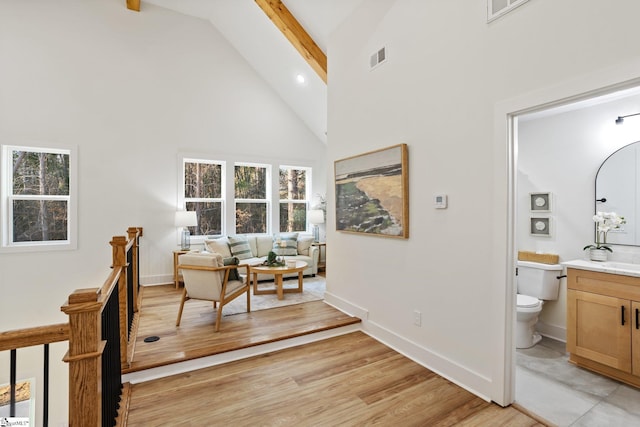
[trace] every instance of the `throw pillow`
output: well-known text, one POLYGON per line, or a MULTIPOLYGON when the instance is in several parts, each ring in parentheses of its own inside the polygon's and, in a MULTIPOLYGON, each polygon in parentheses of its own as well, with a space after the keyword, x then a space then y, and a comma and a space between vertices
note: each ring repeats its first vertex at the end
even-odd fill
POLYGON ((208 252, 217 253, 221 254, 224 258, 232 256, 229 246, 229 242, 227 238, 223 236, 219 238, 213 239, 205 239, 205 247, 208 252))
MULTIPOLYGON (((237 267, 236 269, 230 269, 229 272, 228 280, 230 281, 234 280, 237 281, 241 280, 240 276, 239 275, 237 267)), ((238 265, 240 260, 236 257, 230 257, 228 258, 224 258, 223 261, 224 266, 233 265, 238 265)))
POLYGON ((276 255, 281 256, 293 256, 298 255, 297 246, 297 241, 298 233, 281 233, 279 237, 274 238, 273 251, 276 255))
POLYGON ((311 246, 313 242, 314 238, 312 237, 299 237, 298 241, 297 242, 297 251, 299 255, 304 255, 309 256, 309 249, 311 246))
POLYGON ((228 238, 231 255, 240 259, 248 259, 253 257, 251 249, 246 237, 242 236, 229 236, 228 238))

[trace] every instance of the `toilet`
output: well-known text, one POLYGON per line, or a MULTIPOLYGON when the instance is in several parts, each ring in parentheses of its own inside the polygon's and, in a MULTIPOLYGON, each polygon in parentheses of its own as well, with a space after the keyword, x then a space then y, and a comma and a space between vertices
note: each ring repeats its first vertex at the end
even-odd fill
POLYGON ((516 348, 531 348, 541 340, 541 335, 534 330, 545 300, 558 300, 560 278, 563 267, 559 264, 547 264, 525 261, 518 261, 517 290, 516 333, 516 348))

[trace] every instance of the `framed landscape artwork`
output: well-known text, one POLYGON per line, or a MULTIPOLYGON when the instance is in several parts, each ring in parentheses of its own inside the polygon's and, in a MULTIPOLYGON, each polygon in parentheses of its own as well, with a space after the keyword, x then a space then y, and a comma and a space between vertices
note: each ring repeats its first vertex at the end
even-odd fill
POLYGON ((339 231, 405 239, 409 237, 408 173, 408 152, 406 143, 393 146, 335 161, 336 230, 339 231))

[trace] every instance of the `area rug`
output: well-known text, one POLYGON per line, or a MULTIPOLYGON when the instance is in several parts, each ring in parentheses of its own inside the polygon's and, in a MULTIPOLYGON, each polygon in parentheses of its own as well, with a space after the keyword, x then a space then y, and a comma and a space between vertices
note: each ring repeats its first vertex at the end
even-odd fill
MULTIPOLYGON (((251 290, 251 312, 255 311, 291 305, 320 300, 324 299, 325 287, 326 282, 324 277, 317 276, 313 277, 304 277, 303 293, 285 293, 283 300, 278 300, 276 294, 269 294, 253 295, 253 284, 251 290)), ((242 313, 246 313, 246 300, 242 295, 223 307, 223 316, 227 316, 242 313)), ((284 288, 297 288, 298 285, 297 278, 284 281, 284 288)), ((258 284, 260 290, 265 289, 274 289, 274 282, 264 282, 258 284)))

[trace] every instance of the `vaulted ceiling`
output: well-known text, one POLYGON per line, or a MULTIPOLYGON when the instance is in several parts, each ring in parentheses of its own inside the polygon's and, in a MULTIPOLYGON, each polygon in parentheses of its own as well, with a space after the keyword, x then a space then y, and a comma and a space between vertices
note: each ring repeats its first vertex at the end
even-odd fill
POLYGON ((134 11, 139 4, 140 13, 144 13, 145 4, 155 5, 209 21, 247 61, 291 108, 318 138, 326 144, 327 114, 327 95, 326 74, 322 70, 323 65, 317 61, 324 54, 326 58, 329 35, 365 0, 282 0, 285 9, 290 12, 292 20, 283 19, 282 10, 276 10, 280 0, 142 0, 126 0, 127 6, 134 11), (317 52, 305 38, 298 34, 305 34, 315 43, 317 52), (298 33, 295 28, 297 22, 303 31, 298 33), (304 77, 304 82, 299 82, 300 76, 304 77))

